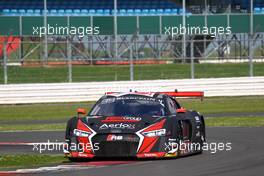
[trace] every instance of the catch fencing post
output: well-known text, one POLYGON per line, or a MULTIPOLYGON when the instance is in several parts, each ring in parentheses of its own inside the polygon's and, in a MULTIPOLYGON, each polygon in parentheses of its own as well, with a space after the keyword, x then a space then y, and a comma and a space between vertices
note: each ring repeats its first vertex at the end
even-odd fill
MULTIPOLYGON (((185 64, 186 60, 186 33, 184 32, 182 40, 182 53, 183 61, 185 64)), ((186 28, 186 0, 183 0, 182 3, 183 14, 182 15, 182 23, 184 28, 186 28)))
POLYGON ((118 0, 114 0, 114 36, 115 40, 114 43, 115 41, 114 45, 115 44, 114 48, 115 46, 115 61, 119 60, 118 59, 118 46, 117 31, 117 7, 118 9, 117 4, 118 6, 117 1, 118 0))
POLYGON ((67 55, 68 69, 68 82, 70 82, 71 84, 72 80, 72 50, 71 43, 68 35, 67 40, 67 55))
POLYGON ((129 50, 130 50, 130 81, 134 81, 134 67, 133 58, 133 54, 132 43, 129 50))
POLYGON ((249 76, 252 77, 254 76, 253 69, 254 69, 253 66, 253 59, 254 53, 253 49, 254 49, 252 45, 254 45, 254 40, 253 42, 254 35, 254 31, 253 31, 254 29, 253 24, 254 26, 253 19, 254 21, 253 12, 253 0, 251 0, 251 2, 250 9, 251 7, 250 14, 250 32, 249 36, 250 36, 248 40, 249 40, 249 66, 250 64, 249 68, 250 66, 249 71, 249 76))
POLYGON ((193 42, 195 41, 191 40, 191 79, 194 79, 194 68, 195 70, 194 65, 194 43, 193 42))
POLYGON ((7 50, 6 52, 7 46, 6 48, 7 44, 5 40, 3 43, 3 56, 4 56, 3 60, 3 64, 4 70, 3 68, 4 72, 4 84, 7 84, 8 79, 7 70, 7 50))
MULTIPOLYGON (((44 64, 43 62, 44 66, 46 64, 48 64, 48 39, 47 32, 45 32, 44 39, 44 64)), ((43 1, 44 5, 44 15, 43 13, 44 17, 44 26, 46 29, 47 31, 47 0, 45 0, 43 1)))

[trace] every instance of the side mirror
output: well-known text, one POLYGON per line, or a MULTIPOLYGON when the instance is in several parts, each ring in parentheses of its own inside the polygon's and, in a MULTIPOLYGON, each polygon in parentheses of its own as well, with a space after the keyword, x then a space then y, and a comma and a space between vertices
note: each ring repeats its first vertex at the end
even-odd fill
POLYGON ((79 115, 83 115, 87 114, 86 110, 81 108, 78 108, 77 111, 78 117, 79 115))
POLYGON ((178 109, 175 111, 178 113, 185 113, 186 111, 186 109, 182 107, 178 109))

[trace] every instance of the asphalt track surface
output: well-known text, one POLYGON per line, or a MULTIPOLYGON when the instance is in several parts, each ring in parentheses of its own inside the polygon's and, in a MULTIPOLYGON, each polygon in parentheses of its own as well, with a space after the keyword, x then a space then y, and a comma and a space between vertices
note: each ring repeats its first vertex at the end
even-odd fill
MULTIPOLYGON (((249 128, 245 127, 209 127, 207 130, 207 142, 232 142, 232 151, 218 151, 214 154, 208 151, 207 151, 200 155, 195 155, 176 159, 156 160, 146 160, 140 161, 136 160, 102 161, 93 162, 69 163, 66 165, 83 166, 69 169, 59 169, 52 171, 37 172, 29 175, 52 175, 75 176, 79 175, 90 176, 140 176, 140 175, 149 176, 175 175, 180 176, 203 176, 207 175, 218 176, 235 176, 239 175, 248 176, 259 176, 264 174, 264 140, 263 136, 264 132, 264 127, 249 128)), ((0 142, 46 142, 47 140, 54 141, 63 141, 63 132, 34 132, 6 133, 1 132, 0 135, 0 142)), ((15 149, 12 151, 10 146, 0 148, 0 154, 17 151, 15 149)), ((25 148, 21 147, 19 152, 31 152, 29 148, 25 148)))

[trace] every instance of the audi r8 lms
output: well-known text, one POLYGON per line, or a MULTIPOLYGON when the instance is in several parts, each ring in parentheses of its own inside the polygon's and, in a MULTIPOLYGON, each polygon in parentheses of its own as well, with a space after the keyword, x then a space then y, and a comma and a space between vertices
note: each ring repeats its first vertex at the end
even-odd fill
POLYGON ((78 109, 78 115, 70 119, 67 124, 65 137, 66 141, 64 148, 65 155, 71 160, 82 158, 107 157, 126 157, 149 158, 153 158, 174 157, 188 155, 196 153, 202 153, 202 146, 205 141, 205 128, 204 117, 196 111, 184 109, 175 98, 177 97, 203 97, 203 92, 176 92, 129 92, 125 93, 111 92, 107 93, 99 99, 88 113, 83 109, 78 109))

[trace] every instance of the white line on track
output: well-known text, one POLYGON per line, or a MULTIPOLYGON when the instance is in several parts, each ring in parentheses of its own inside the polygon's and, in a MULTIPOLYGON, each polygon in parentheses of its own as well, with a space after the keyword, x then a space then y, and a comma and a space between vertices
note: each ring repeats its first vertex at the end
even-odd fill
POLYGON ((62 145, 66 143, 62 142, 47 142, 49 143, 45 142, 33 143, 19 142, 0 142, 0 145, 12 145, 16 146, 18 145, 27 146, 42 145, 62 145))
POLYGON ((42 167, 34 169, 19 169, 15 171, 10 171, 0 172, 0 176, 2 174, 24 174, 35 173, 52 172, 66 171, 77 170, 87 169, 96 168, 101 168, 106 166, 90 166, 74 165, 57 165, 59 166, 43 167, 42 167))
POLYGON ((137 164, 148 163, 153 161, 138 162, 132 161, 103 161, 101 162, 89 162, 85 164, 86 163, 77 163, 70 165, 62 165, 46 167, 41 167, 33 169, 18 169, 14 171, 7 171, 1 172, 0 170, 0 175, 3 174, 3 175, 18 174, 32 174, 36 173, 55 172, 59 172, 66 171, 90 169, 98 168, 107 167, 115 165, 122 165, 133 164, 133 165, 137 164))
POLYGON ((28 132, 65 132, 62 130, 8 130, 6 131, 0 131, 0 133, 13 133, 28 132))

